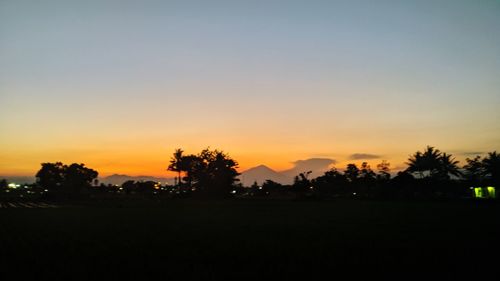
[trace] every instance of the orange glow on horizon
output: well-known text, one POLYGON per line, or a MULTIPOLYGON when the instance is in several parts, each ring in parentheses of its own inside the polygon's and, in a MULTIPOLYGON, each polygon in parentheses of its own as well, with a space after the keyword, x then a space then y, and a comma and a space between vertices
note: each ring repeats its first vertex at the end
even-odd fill
MULTIPOLYGON (((66 164, 75 163, 83 163, 88 167, 98 171, 101 178, 115 174, 122 174, 132 176, 150 176, 166 178, 174 177, 178 174, 167 170, 173 149, 170 151, 164 152, 160 155, 152 152, 152 151, 141 153, 136 152, 129 155, 123 153, 103 154, 99 153, 95 154, 86 154, 79 155, 75 153, 54 155, 51 156, 43 154, 33 159, 25 159, 21 162, 18 161, 16 165, 6 165, 2 164, 0 167, 0 176, 34 176, 43 162, 62 162, 66 164)), ((391 165, 391 169, 393 172, 401 170, 406 167, 405 163, 408 155, 414 152, 367 160, 353 160, 349 159, 348 154, 340 154, 329 156, 304 155, 299 153, 295 155, 284 153, 280 155, 276 153, 272 155, 267 156, 263 153, 259 154, 255 153, 233 153, 223 150, 239 163, 238 171, 242 172, 255 166, 264 165, 278 172, 290 169, 294 167, 294 161, 312 158, 323 158, 334 159, 336 162, 330 167, 334 167, 342 171, 348 163, 354 163, 359 166, 362 162, 368 162, 372 169, 376 170, 377 164, 386 159, 391 165)), ((460 164, 464 164, 465 157, 456 155, 457 160, 461 160, 460 164)), ((198 150, 186 150, 185 153, 188 154, 198 150)))

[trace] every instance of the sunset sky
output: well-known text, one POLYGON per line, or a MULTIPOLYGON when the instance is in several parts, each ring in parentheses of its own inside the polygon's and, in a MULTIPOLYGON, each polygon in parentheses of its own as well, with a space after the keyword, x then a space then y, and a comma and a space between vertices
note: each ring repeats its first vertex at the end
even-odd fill
POLYGON ((276 170, 287 170, 299 159, 328 158, 337 160, 336 167, 343 168, 348 161, 358 163, 367 158, 374 165, 386 158, 395 169, 403 167, 408 155, 429 145, 453 154, 460 161, 471 155, 500 149, 500 0, 465 1, 456 0, 442 1, 292 1, 255 0, 241 1, 138 1, 40 1, 2 0, 0 7, 0 176, 34 175, 42 162, 84 163, 104 175, 117 173, 135 175, 169 176, 165 169, 175 148, 182 148, 188 153, 196 153, 208 146, 226 151, 240 163, 241 171, 263 163, 276 170))

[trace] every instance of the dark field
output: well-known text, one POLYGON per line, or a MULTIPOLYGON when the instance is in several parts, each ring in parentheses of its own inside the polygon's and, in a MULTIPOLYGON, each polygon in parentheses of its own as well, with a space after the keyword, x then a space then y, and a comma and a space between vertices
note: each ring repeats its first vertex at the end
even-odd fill
POLYGON ((250 279, 262 277, 307 277, 336 276, 341 273, 369 275, 391 275, 395 277, 432 276, 460 276, 467 273, 482 274, 496 274, 499 262, 500 206, 495 202, 477 201, 427 202, 330 201, 326 202, 255 201, 210 201, 174 200, 149 205, 114 203, 110 206, 89 205, 42 209, 0 209, 0 278, 10 273, 20 277, 88 278, 105 275, 124 275, 137 278, 151 276, 158 272, 164 279, 173 276, 189 279, 218 279, 223 276, 250 279))

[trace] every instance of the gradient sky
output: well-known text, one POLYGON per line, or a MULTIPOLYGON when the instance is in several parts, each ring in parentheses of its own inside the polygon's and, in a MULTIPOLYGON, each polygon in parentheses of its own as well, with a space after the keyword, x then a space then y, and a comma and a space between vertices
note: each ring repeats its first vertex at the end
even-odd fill
POLYGON ((208 146, 226 151, 239 162, 242 170, 263 163, 277 170, 290 168, 295 160, 319 157, 336 159, 338 167, 359 159, 350 159, 352 154, 373 154, 381 157, 369 161, 389 160, 393 167, 401 167, 408 155, 429 145, 454 154, 461 161, 470 153, 500 150, 500 1, 438 1, 275 1, 271 0, 227 1, 67 1, 46 1, 0 0, 0 175, 33 175, 44 161, 82 162, 104 174, 120 173, 166 176, 165 168, 174 149, 180 146, 192 154, 208 146))

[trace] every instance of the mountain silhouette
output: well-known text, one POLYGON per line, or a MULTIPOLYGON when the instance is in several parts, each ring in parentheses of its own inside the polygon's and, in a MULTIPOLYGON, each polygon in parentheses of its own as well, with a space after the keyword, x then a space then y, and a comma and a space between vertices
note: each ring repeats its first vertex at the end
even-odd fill
MULTIPOLYGON (((264 165, 260 165, 249 169, 242 172, 239 178, 241 182, 244 186, 251 186, 255 181, 261 185, 266 180, 271 180, 283 184, 289 184, 293 183, 293 178, 297 175, 304 172, 311 171, 310 178, 314 178, 321 175, 330 168, 331 165, 336 163, 336 160, 325 158, 312 158, 293 162, 294 166, 290 169, 283 171, 276 171, 264 165)), ((109 176, 99 178, 99 183, 107 184, 120 185, 129 180, 138 181, 152 181, 171 184, 174 184, 175 181, 173 177, 166 178, 162 177, 156 177, 143 175, 139 176, 132 176, 121 174, 114 174, 109 176)), ((9 182, 24 183, 31 183, 35 182, 35 177, 21 176, 17 177, 7 176, 2 178, 6 178, 9 182)))
POLYGON ((249 186, 256 182, 261 185, 265 180, 271 180, 280 183, 285 184, 289 184, 293 181, 293 177, 289 177, 270 168, 264 165, 261 165, 254 167, 242 172, 239 178, 241 182, 244 186, 249 186))
POLYGON ((311 171, 310 178, 314 178, 320 176, 331 167, 331 165, 336 163, 336 160, 325 158, 312 158, 304 160, 298 160, 292 163, 295 165, 290 169, 278 172, 264 165, 261 165, 254 167, 242 172, 240 176, 240 180, 244 186, 251 186, 255 181, 259 184, 262 184, 267 179, 283 184, 292 184, 294 177, 301 173, 311 171))

